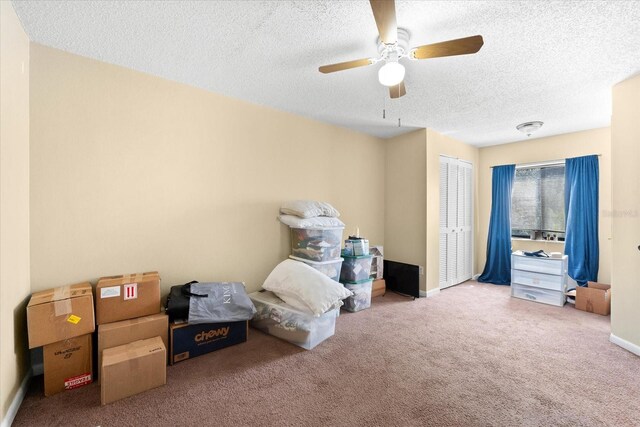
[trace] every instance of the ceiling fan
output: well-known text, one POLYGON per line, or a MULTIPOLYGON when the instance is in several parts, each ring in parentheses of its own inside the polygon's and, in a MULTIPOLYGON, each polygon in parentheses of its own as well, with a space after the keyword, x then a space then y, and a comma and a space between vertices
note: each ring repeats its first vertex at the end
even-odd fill
POLYGON ((325 74, 375 64, 379 62, 384 62, 378 73, 380 83, 389 88, 391 98, 398 98, 407 94, 404 82, 405 68, 398 60, 405 58, 413 60, 470 54, 478 52, 483 45, 483 38, 479 35, 415 47, 407 49, 409 34, 406 30, 397 27, 395 5, 395 0, 369 0, 380 36, 379 57, 375 58, 367 58, 326 65, 319 67, 319 71, 325 74))

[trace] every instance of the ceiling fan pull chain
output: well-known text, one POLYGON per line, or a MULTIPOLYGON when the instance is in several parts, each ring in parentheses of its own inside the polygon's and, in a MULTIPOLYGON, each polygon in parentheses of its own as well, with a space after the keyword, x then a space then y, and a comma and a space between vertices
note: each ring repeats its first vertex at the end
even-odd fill
POLYGON ((383 95, 383 113, 382 118, 385 119, 386 119, 386 95, 387 94, 383 95))

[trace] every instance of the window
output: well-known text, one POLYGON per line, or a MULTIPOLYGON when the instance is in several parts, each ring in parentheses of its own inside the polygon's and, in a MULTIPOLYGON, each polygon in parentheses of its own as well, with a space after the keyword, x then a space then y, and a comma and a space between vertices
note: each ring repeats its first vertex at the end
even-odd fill
POLYGON ((565 225, 564 198, 565 164, 559 164, 531 167, 516 167, 511 207, 512 237, 551 240, 564 240, 565 225))

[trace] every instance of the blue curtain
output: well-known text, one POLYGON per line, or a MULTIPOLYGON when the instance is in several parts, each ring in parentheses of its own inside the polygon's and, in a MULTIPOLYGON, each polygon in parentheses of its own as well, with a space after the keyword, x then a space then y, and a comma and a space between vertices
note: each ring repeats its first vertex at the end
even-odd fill
POLYGON ((566 226, 565 253, 568 257, 568 274, 581 286, 585 286, 587 281, 597 281, 599 262, 599 241, 598 237, 599 207, 598 199, 599 173, 598 157, 596 155, 566 159, 565 168, 565 210, 566 226))
POLYGON ((487 251, 485 269, 477 281, 503 285, 510 285, 511 273, 511 201, 513 185, 515 174, 515 165, 494 166, 492 176, 492 204, 487 246, 487 251))

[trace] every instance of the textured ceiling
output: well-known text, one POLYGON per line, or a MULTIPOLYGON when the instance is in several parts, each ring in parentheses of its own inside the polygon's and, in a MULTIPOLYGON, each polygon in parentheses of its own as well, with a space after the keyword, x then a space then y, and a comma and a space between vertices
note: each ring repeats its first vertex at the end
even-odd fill
POLYGON ((514 128, 523 121, 540 120, 546 122, 535 138, 610 125, 612 85, 640 71, 640 1, 396 1, 397 23, 411 33, 410 46, 481 34, 486 42, 478 54, 418 61, 405 60, 407 96, 390 101, 387 90, 377 82, 377 65, 324 75, 316 70, 321 65, 377 55, 377 30, 368 1, 13 1, 14 7, 32 41, 234 97, 386 138, 425 126, 462 141, 479 146, 527 139, 514 128), (386 119, 381 118, 383 106, 387 109, 386 119))

